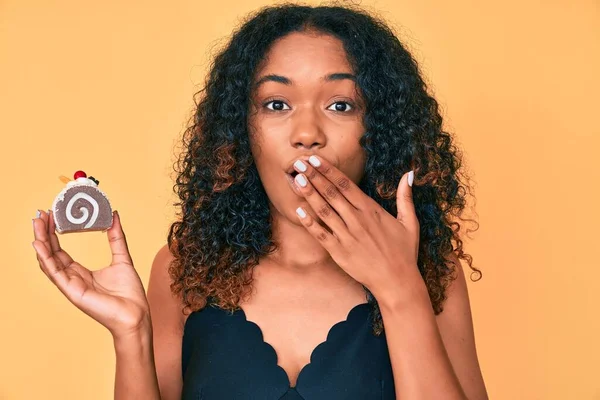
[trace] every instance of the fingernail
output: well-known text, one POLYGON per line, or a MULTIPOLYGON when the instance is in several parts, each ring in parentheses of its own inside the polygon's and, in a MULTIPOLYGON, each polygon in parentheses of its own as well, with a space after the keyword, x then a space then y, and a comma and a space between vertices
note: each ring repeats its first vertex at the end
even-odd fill
POLYGON ((314 166, 314 167, 318 167, 322 164, 321 163, 316 156, 312 155, 314 156, 310 156, 309 159, 310 164, 314 166))
POLYGON ((304 210, 300 207, 299 206, 296 210, 297 216, 298 214, 301 218, 305 218, 306 216, 306 214, 304 210))
POLYGON ((296 182, 302 187, 306 187, 307 183, 307 182, 304 176, 300 174, 295 177, 296 182))
POLYGON ((37 210, 36 213, 36 218, 40 218, 41 214, 40 210, 37 210))
POLYGON ((408 174, 408 184, 411 188, 412 187, 414 178, 414 172, 412 169, 408 174))
POLYGON ((294 163, 294 167, 298 169, 301 172, 306 172, 307 168, 305 164, 300 160, 298 160, 294 163))

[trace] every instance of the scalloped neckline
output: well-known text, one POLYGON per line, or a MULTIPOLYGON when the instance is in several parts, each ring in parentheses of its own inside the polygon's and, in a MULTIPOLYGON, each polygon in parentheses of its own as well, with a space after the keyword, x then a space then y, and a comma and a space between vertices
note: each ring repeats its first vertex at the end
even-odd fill
POLYGON ((339 329, 345 325, 357 311, 367 306, 371 306, 369 302, 364 302, 356 305, 349 310, 345 319, 338 322, 331 326, 326 335, 326 339, 315 346, 311 352, 309 358, 309 362, 302 367, 296 377, 296 382, 294 386, 291 385, 290 377, 287 372, 282 366, 278 364, 279 356, 273 346, 264 340, 263 332, 260 326, 252 320, 248 320, 245 311, 240 307, 235 311, 240 313, 243 319, 243 322, 255 327, 259 331, 262 342, 262 344, 270 349, 275 354, 275 366, 284 373, 287 381, 288 390, 297 390, 301 378, 307 369, 314 365, 315 361, 315 355, 321 349, 329 343, 332 334, 335 330, 339 329))

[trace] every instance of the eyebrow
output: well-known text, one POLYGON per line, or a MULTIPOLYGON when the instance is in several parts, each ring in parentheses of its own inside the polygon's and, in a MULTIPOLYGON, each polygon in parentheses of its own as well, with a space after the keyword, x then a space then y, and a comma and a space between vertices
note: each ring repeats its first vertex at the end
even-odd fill
MULTIPOLYGON (((274 74, 270 74, 262 77, 253 85, 256 90, 259 86, 268 81, 281 83, 285 85, 293 85, 293 81, 290 79, 284 76, 274 74)), ((350 73, 335 73, 324 76, 320 79, 325 82, 338 81, 348 79, 356 82, 356 76, 350 73)))

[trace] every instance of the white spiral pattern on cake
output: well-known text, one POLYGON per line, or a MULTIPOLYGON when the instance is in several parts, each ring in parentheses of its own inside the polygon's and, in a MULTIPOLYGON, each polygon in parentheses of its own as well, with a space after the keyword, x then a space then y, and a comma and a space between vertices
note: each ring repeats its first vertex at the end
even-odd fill
POLYGON ((83 215, 79 218, 75 218, 72 214, 72 209, 74 204, 77 199, 82 198, 86 200, 92 204, 93 210, 92 215, 88 223, 83 228, 90 228, 94 224, 98 217, 99 213, 99 204, 94 198, 89 195, 85 193, 79 192, 72 197, 69 201, 66 208, 66 216, 69 221, 74 224, 79 224, 85 222, 89 216, 89 212, 87 208, 82 207, 79 209, 83 215))

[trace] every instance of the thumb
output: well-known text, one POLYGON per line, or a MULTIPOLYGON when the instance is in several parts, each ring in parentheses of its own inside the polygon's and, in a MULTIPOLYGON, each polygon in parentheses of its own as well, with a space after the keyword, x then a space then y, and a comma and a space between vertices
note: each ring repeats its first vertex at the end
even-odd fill
POLYGON ((416 216, 412 193, 412 186, 414 178, 414 171, 412 170, 403 175, 400 181, 397 189, 396 200, 397 210, 398 212, 397 219, 402 222, 405 226, 409 226, 414 228, 418 227, 418 221, 416 216))
POLYGON ((118 212, 116 210, 113 214, 113 223, 107 232, 108 239, 112 255, 112 264, 122 263, 129 264, 133 264, 129 252, 125 235, 122 229, 118 212))

